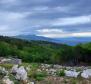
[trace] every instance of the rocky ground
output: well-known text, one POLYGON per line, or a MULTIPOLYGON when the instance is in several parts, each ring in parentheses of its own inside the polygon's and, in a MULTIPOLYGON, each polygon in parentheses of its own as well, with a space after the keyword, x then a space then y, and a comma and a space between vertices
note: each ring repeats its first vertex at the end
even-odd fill
POLYGON ((91 69, 90 65, 89 67, 82 66, 78 67, 71 67, 58 65, 46 64, 42 64, 30 63, 32 64, 26 63, 24 63, 20 65, 4 64, 0 64, 0 84, 91 84, 91 69))

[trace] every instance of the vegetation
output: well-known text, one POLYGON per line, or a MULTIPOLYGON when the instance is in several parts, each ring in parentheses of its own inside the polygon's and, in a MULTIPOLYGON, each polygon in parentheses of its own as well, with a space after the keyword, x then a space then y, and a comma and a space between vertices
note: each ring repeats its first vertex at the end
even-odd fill
POLYGON ((39 81, 43 80, 47 75, 47 73, 42 71, 42 72, 37 71, 34 76, 35 79, 39 81))
POLYGON ((57 72, 57 75, 61 77, 61 76, 65 76, 65 74, 64 70, 61 70, 57 72))
POLYGON ((72 47, 73 46, 69 46, 64 44, 59 44, 43 41, 27 41, 14 38, 0 36, 0 56, 3 57, 1 56, 6 57, 16 57, 21 58, 24 62, 33 63, 45 63, 60 64, 72 65, 83 64, 90 64, 91 60, 91 43, 84 44, 80 44, 72 47))

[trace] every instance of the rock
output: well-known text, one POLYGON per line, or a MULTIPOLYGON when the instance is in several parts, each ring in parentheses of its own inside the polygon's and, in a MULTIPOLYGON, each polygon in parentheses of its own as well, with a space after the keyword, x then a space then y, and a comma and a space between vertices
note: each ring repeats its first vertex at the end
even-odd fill
POLYGON ((46 69, 51 68, 51 65, 47 64, 41 64, 41 66, 42 70, 46 69))
POLYGON ((4 84, 14 84, 14 82, 9 79, 8 76, 5 76, 2 81, 4 84))
POLYGON ((53 68, 57 69, 61 69, 62 67, 63 66, 59 65, 55 64, 57 65, 53 65, 53 68))
POLYGON ((8 73, 8 72, 5 68, 1 67, 0 68, 0 74, 4 76, 9 74, 8 73))
MULTIPOLYGON (((12 58, 10 57, 10 58, 4 58, 4 57, 0 57, 0 63, 3 63, 3 64, 8 63, 8 64, 21 64, 22 63, 22 60, 17 58, 12 58)), ((13 57, 13 56, 12 56, 13 57)))
POLYGON ((81 77, 85 78, 89 78, 88 73, 87 75, 84 71, 81 75, 81 77))
POLYGON ((56 70, 54 69, 50 69, 46 72, 50 75, 51 75, 55 76, 56 74, 56 70))
POLYGON ((33 82, 29 82, 31 83, 27 83, 30 84, 36 84, 33 82))
POLYGON ((18 65, 14 65, 11 70, 12 73, 16 73, 18 69, 18 65))
POLYGON ((91 69, 86 69, 88 70, 84 70, 81 75, 81 77, 86 78, 87 78, 91 77, 91 69))
POLYGON ((37 69, 38 72, 42 72, 41 69, 37 69))
POLYGON ((10 63, 15 64, 22 64, 22 59, 15 58, 11 58, 11 59, 10 63))
POLYGON ((27 66, 26 69, 28 71, 32 70, 31 69, 30 66, 27 66))
POLYGON ((73 71, 69 71, 65 70, 65 75, 69 77, 73 77, 77 78, 77 76, 78 76, 80 72, 73 71))
POLYGON ((19 67, 21 68, 18 68, 16 76, 16 79, 21 80, 27 80, 27 73, 23 66, 19 67))

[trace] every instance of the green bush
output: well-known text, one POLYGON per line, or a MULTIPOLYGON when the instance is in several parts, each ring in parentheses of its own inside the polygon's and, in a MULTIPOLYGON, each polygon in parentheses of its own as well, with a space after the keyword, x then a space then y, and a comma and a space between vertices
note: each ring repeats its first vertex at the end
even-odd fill
POLYGON ((60 76, 65 76, 65 74, 64 70, 59 70, 61 71, 57 71, 57 75, 60 76))
POLYGON ((45 72, 41 72, 34 70, 30 70, 30 73, 29 71, 28 75, 30 78, 34 78, 34 79, 39 81, 44 79, 47 75, 47 73, 45 72))
POLYGON ((34 76, 35 79, 39 81, 43 80, 47 75, 47 73, 45 72, 36 72, 34 76))

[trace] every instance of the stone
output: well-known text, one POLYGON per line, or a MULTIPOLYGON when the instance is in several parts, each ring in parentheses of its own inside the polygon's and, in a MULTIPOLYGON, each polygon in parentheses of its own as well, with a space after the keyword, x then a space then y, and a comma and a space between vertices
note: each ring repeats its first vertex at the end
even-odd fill
POLYGON ((5 75, 3 76, 8 75, 9 72, 4 68, 2 67, 0 67, 0 74, 5 75))
POLYGON ((11 70, 11 73, 16 73, 18 69, 18 65, 14 65, 11 70))
POLYGON ((21 64, 22 62, 22 60, 17 58, 11 58, 11 59, 10 63, 15 64, 21 64))
POLYGON ((66 76, 70 77, 74 77, 77 78, 77 76, 78 76, 80 72, 72 71, 68 71, 66 70, 64 71, 66 76))
POLYGON ((36 84, 33 82, 29 82, 31 83, 27 83, 30 84, 36 84))
POLYGON ((5 76, 2 81, 4 84, 14 84, 14 82, 9 79, 8 76, 5 76))
POLYGON ((56 74, 56 70, 54 69, 50 69, 46 72, 50 75, 51 75, 55 76, 56 74))
POLYGON ((91 69, 86 69, 88 70, 84 70, 81 74, 81 77, 86 78, 87 78, 91 77, 91 69))
POLYGON ((53 65, 53 68, 57 69, 61 69, 63 67, 60 65, 53 65))
POLYGON ((16 79, 21 80, 27 80, 27 72, 22 65, 20 68, 18 68, 16 76, 16 79))

